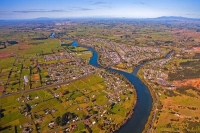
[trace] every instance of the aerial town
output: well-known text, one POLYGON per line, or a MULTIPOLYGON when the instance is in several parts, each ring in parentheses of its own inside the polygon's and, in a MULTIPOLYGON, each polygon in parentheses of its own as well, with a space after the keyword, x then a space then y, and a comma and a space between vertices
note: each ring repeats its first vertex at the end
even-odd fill
POLYGON ((132 71, 134 67, 138 66, 141 62, 152 59, 159 58, 163 56, 167 53, 167 49, 163 49, 155 47, 147 47, 131 46, 123 44, 116 44, 114 45, 111 41, 107 41, 103 39, 97 38, 89 38, 85 39, 80 39, 79 42, 82 45, 92 47, 99 53, 99 61, 102 66, 109 67, 115 66, 116 67, 124 69, 128 71, 131 71, 129 70, 131 67, 132 71), (97 45, 100 44, 102 45, 97 45))
POLYGON ((86 1, 57 1, 51 0, 45 1, 7 0, 5 1, 0 1, 0 31, 0 133, 200 133, 200 22, 199 1, 164 1, 157 0, 151 1, 143 0, 127 1, 129 0, 119 1, 104 0, 96 1, 92 0, 86 1))

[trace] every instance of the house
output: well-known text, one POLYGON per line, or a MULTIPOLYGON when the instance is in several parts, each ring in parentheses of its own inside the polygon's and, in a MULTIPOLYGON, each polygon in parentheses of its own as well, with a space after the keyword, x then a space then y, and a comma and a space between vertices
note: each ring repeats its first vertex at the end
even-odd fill
POLYGON ((48 124, 50 128, 53 128, 55 123, 53 122, 51 122, 48 124))
POLYGON ((92 124, 95 125, 96 123, 96 121, 93 121, 92 124))
POLYGON ((29 82, 28 77, 28 75, 26 75, 25 74, 24 79, 25 84, 27 84, 29 82))

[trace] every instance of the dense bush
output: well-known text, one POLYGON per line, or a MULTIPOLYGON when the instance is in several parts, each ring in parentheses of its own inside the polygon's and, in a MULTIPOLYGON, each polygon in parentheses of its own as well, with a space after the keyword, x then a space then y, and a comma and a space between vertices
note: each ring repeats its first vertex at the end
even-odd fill
POLYGON ((77 117, 77 115, 73 113, 68 112, 64 114, 63 113, 62 118, 59 116, 56 118, 55 122, 57 125, 64 126, 68 123, 67 122, 77 117))
POLYGON ((200 29, 197 29, 196 32, 200 32, 200 29))
POLYGON ((165 90, 164 94, 169 97, 177 96, 176 92, 175 94, 174 91, 170 90, 169 90, 165 90))
MULTIPOLYGON (((187 90, 191 89, 196 92, 198 92, 198 91, 195 87, 191 86, 182 86, 178 88, 177 87, 176 91, 182 94, 188 95, 187 90)), ((189 96, 190 96, 190 95, 189 94, 189 96)))
MULTIPOLYGON (((200 60, 196 61, 189 61, 180 63, 180 66, 184 69, 178 70, 177 68, 177 71, 175 73, 169 72, 169 80, 179 80, 186 79, 195 78, 199 78, 200 76, 200 60)), ((198 54, 197 56, 199 56, 198 54)))
POLYGON ((196 122, 188 121, 188 129, 191 129, 189 130, 193 129, 200 128, 200 126, 199 122, 196 122))

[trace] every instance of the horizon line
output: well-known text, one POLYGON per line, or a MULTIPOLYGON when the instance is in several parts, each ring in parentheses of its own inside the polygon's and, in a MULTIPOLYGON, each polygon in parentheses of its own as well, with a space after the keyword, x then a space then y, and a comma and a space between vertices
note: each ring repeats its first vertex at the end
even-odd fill
POLYGON ((0 18, 0 21, 16 20, 38 20, 36 19, 40 20, 44 19, 43 20, 47 19, 51 20, 49 19, 114 19, 112 18, 119 19, 123 19, 121 18, 126 19, 151 19, 166 18, 171 18, 169 17, 174 18, 178 18, 193 19, 200 19, 200 18, 196 17, 192 17, 176 16, 167 16, 151 17, 143 17, 139 18, 135 17, 119 17, 103 16, 95 16, 85 17, 87 16, 83 17, 77 17, 73 16, 75 17, 60 17, 56 18, 52 17, 45 17, 29 18, 11 18, 5 19, 1 18, 3 19, 0 18))

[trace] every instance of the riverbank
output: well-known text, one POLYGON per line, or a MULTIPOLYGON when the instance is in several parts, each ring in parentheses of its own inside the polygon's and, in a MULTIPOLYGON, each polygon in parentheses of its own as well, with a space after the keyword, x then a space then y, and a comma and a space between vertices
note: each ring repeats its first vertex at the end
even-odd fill
POLYGON ((114 66, 110 67, 113 69, 119 70, 125 72, 130 73, 137 67, 132 68, 127 70, 126 68, 126 70, 124 69, 119 68, 114 66))
MULTIPOLYGON (((198 89, 189 85, 181 85, 179 82, 179 86, 175 88, 175 86, 172 90, 170 87, 154 82, 154 77, 149 78, 145 78, 144 74, 142 73, 147 71, 144 71, 148 69, 152 70, 151 69, 155 71, 158 69, 157 68, 153 68, 150 64, 154 64, 151 61, 150 63, 144 67, 143 71, 144 72, 138 73, 140 77, 144 82, 144 83, 148 83, 149 89, 155 90, 156 98, 157 100, 153 104, 158 106, 152 110, 151 115, 152 115, 149 119, 148 123, 152 125, 152 127, 145 131, 149 133, 172 132, 199 132, 199 126, 200 128, 199 119, 199 109, 200 105, 198 101, 200 95, 198 89)), ((163 72, 167 73, 171 72, 172 66, 171 68, 171 64, 174 64, 174 66, 179 66, 180 62, 179 61, 178 63, 176 58, 174 59, 172 55, 173 51, 172 52, 172 53, 165 57, 168 58, 172 58, 172 59, 159 70, 163 72)), ((168 76, 168 78, 166 80, 170 78, 168 76)), ((191 63, 190 66, 192 67, 191 63)), ((171 83, 172 81, 168 82, 171 83)), ((176 76, 176 74, 173 75, 176 76)))
MULTIPOLYGON (((100 65, 99 62, 99 57, 97 52, 91 47, 80 45, 78 43, 78 46, 86 48, 92 52, 93 54, 91 58, 90 59, 89 64, 109 71, 112 72, 116 73, 123 77, 125 77, 125 81, 134 86, 134 85, 130 80, 130 78, 132 79, 131 77, 129 78, 128 78, 124 75, 125 73, 130 75, 132 76, 131 74, 126 72, 117 70, 112 68, 106 68, 100 65)), ((136 90, 135 86, 132 90, 133 95, 134 93, 133 99, 134 99, 133 103, 131 107, 129 105, 130 110, 126 113, 126 116, 122 122, 117 125, 115 130, 111 131, 114 132, 119 132, 121 133, 124 126, 126 126, 126 124, 132 117, 134 113, 135 108, 137 105, 138 101, 137 92, 136 94, 136 90)), ((129 132, 131 131, 129 128, 129 132)))
POLYGON ((158 98, 156 93, 154 89, 144 80, 142 73, 142 69, 141 68, 138 72, 138 74, 137 74, 141 81, 148 87, 151 94, 153 100, 152 104, 152 106, 153 104, 152 109, 148 118, 148 120, 145 126, 145 130, 144 128, 143 133, 151 133, 151 131, 153 127, 154 121, 156 114, 157 107, 158 103, 156 102, 158 102, 158 98))
MULTIPOLYGON (((120 68, 116 66, 112 66, 111 68, 115 69, 129 73, 131 73, 136 76, 138 75, 135 73, 133 73, 134 70, 139 68, 145 64, 147 62, 159 59, 166 57, 164 56, 159 57, 161 58, 156 58, 144 60, 140 62, 139 61, 139 65, 135 65, 131 68, 126 69, 120 68)), ((168 54, 171 52, 169 51, 167 54, 168 54)))
MULTIPOLYGON (((123 126, 120 127, 119 130, 116 131, 116 133, 124 133, 124 132, 128 133, 132 133, 133 131, 136 133, 140 133, 144 130, 146 122, 147 122, 150 112, 152 108, 152 98, 148 88, 145 85, 138 77, 132 74, 122 71, 110 68, 106 68, 116 73, 118 73, 124 76, 125 77, 134 85, 136 93, 137 93, 137 101, 135 107, 131 109, 135 111, 129 115, 130 117, 130 118, 124 121, 123 126)), ((89 62, 89 63, 94 66, 104 68, 100 66, 98 62, 98 54, 93 48, 85 46, 94 54, 89 62)), ((83 47, 85 47, 84 45, 83 47)))
POLYGON ((119 124, 119 126, 114 132, 118 131, 119 129, 123 127, 126 123, 132 116, 134 112, 135 106, 136 108, 137 98, 137 94, 135 88, 133 89, 134 99, 134 103, 132 107, 132 111, 131 109, 130 111, 126 117, 126 118, 123 122, 119 124))
MULTIPOLYGON (((152 61, 154 60, 150 60, 145 62, 144 63, 142 67, 142 68, 139 69, 137 75, 144 84, 148 86, 150 92, 153 100, 152 104, 153 106, 150 114, 148 118, 148 122, 146 123, 145 128, 143 132, 144 133, 151 133, 154 127, 154 122, 156 117, 157 109, 159 102, 158 96, 154 88, 155 87, 153 87, 144 79, 143 70, 143 66, 148 62, 152 61)), ((168 52, 164 58, 168 58, 172 55, 174 51, 172 50, 168 52)), ((153 59, 156 60, 158 59, 153 59)), ((160 59, 162 59, 161 57, 160 59)))

